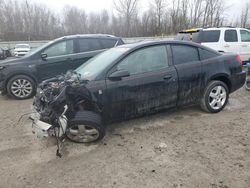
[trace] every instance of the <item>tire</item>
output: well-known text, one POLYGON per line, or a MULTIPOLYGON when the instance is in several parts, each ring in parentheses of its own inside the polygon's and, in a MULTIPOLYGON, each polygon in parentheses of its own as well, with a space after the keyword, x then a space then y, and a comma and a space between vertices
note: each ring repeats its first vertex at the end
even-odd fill
POLYGON ((228 102, 229 96, 229 91, 228 87, 225 83, 221 81, 214 80, 210 82, 209 83, 205 89, 203 96, 201 100, 200 105, 203 110, 207 112, 213 113, 217 113, 224 109, 224 108, 228 102))
POLYGON ((247 77, 245 86, 246 90, 250 91, 250 78, 248 78, 247 77))
POLYGON ((68 125, 66 131, 66 135, 68 139, 74 142, 79 143, 86 143, 95 142, 102 139, 105 135, 105 128, 102 124, 101 117, 100 115, 94 112, 90 111, 79 111, 75 116, 74 118, 68 121, 68 125))
POLYGON ((30 98, 34 96, 36 92, 36 84, 34 80, 30 77, 25 75, 16 75, 9 80, 7 84, 7 89, 8 95, 16 99, 21 100, 30 98))

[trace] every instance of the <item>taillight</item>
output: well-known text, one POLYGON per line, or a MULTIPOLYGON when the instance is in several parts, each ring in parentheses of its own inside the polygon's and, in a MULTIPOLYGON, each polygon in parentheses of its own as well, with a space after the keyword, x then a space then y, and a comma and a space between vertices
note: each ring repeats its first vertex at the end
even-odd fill
POLYGON ((243 63, 240 57, 240 55, 237 55, 236 57, 236 61, 241 65, 243 65, 243 63))

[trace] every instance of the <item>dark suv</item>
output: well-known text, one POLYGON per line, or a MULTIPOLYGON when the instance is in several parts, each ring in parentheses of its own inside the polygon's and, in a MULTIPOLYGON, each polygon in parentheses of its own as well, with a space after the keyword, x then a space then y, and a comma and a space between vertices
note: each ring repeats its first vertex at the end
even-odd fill
POLYGON ((63 37, 50 42, 32 52, 24 57, 20 59, 15 59, 10 61, 6 61, 0 62, 0 90, 2 94, 8 93, 11 96, 17 99, 26 99, 35 95, 36 89, 37 84, 46 79, 48 79, 57 75, 66 73, 67 70, 75 69, 91 58, 107 49, 120 45, 125 43, 121 40, 123 39, 114 36, 98 34, 91 35, 75 35, 63 37))

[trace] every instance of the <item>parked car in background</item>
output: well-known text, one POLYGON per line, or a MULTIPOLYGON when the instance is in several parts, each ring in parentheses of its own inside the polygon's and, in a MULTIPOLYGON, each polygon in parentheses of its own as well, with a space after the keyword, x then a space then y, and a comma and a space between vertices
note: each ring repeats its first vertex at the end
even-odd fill
POLYGON ((4 48, 0 48, 0 60, 2 60, 6 59, 7 56, 4 50, 2 49, 4 48))
POLYGON ((29 44, 16 44, 14 50, 14 56, 16 57, 20 57, 24 56, 30 52, 31 48, 29 44))
POLYGON ((50 135, 61 136, 66 135, 71 141, 83 143, 95 141, 100 139, 104 136, 105 128, 102 123, 109 123, 113 121, 118 121, 156 112, 164 109, 180 107, 196 104, 199 104, 204 111, 214 113, 220 112, 226 105, 230 94, 243 86, 245 82, 246 74, 242 69, 242 63, 238 55, 224 55, 204 46, 189 42, 175 41, 160 41, 156 42, 146 42, 124 45, 109 50, 97 56, 81 66, 73 72, 70 72, 64 76, 44 81, 39 87, 34 103, 35 108, 39 114, 33 122, 34 132, 41 137, 50 135))
POLYGON ((11 50, 7 47, 3 47, 2 49, 4 50, 6 57, 12 57, 12 55, 11 50))
POLYGON ((0 63, 0 91, 3 93, 7 93, 11 96, 17 99, 26 99, 32 97, 36 92, 36 88, 37 84, 44 80, 55 76, 56 75, 63 74, 68 71, 66 70, 75 69, 84 63, 91 58, 107 49, 114 47, 118 45, 124 44, 121 38, 113 36, 107 35, 97 34, 99 35, 75 35, 63 37, 52 41, 39 48, 25 56, 23 58, 6 61, 0 63))
POLYGON ((175 39, 178 40, 184 40, 196 42, 211 48, 217 51, 222 52, 239 54, 242 60, 245 62, 249 61, 250 55, 250 31, 246 29, 242 28, 228 27, 212 27, 210 28, 203 28, 184 30, 180 32, 179 32, 175 39))

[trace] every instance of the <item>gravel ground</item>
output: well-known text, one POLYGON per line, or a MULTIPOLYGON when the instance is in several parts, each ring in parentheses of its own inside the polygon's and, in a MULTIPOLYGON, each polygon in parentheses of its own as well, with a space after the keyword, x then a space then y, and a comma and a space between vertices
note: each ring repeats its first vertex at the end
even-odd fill
POLYGON ((243 88, 232 94, 228 106, 221 113, 215 114, 204 113, 197 107, 186 108, 171 112, 167 112, 111 125, 108 128, 106 137, 101 141, 95 144, 87 145, 77 144, 66 141, 62 153, 64 157, 60 158, 55 157, 56 146, 53 139, 37 140, 31 132, 30 122, 25 118, 17 125, 18 120, 21 115, 30 111, 32 100, 18 101, 12 100, 5 97, 0 97, 0 116, 1 120, 0 155, 0 187, 91 187, 137 187, 163 187, 178 188, 182 187, 241 188, 250 188, 250 93, 243 88))

